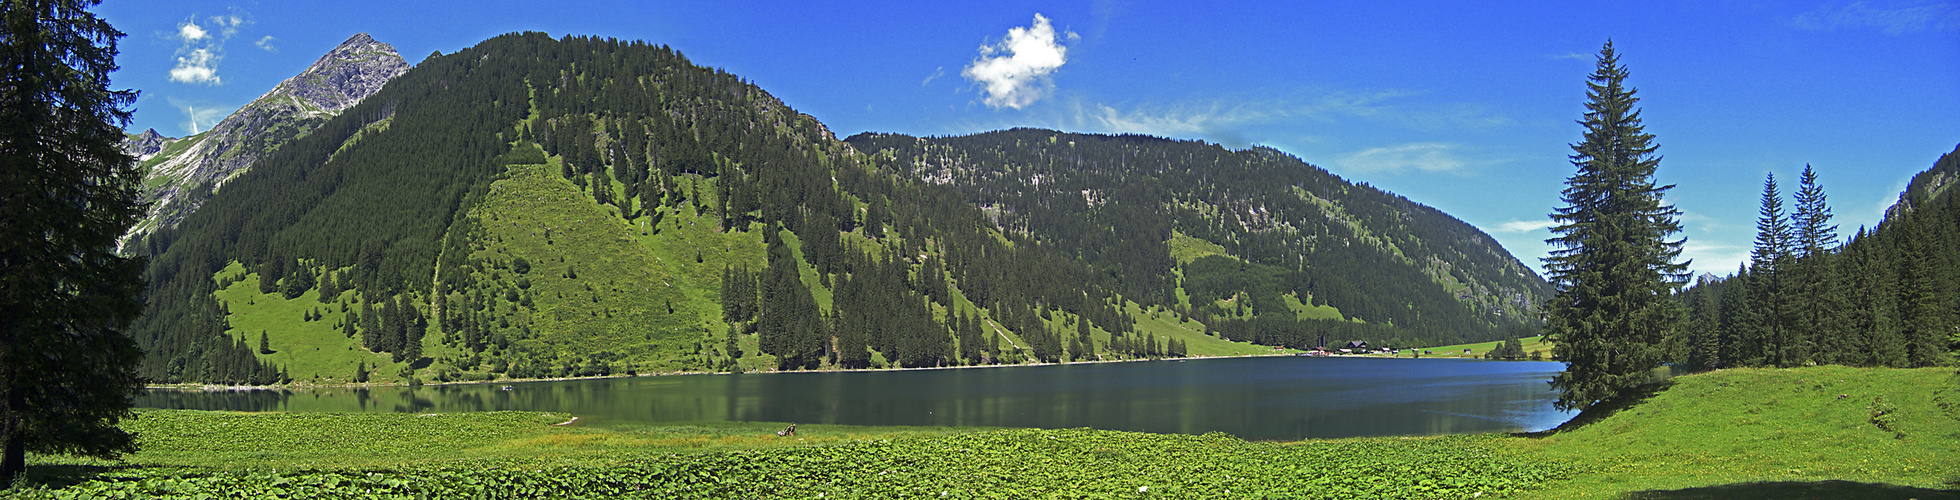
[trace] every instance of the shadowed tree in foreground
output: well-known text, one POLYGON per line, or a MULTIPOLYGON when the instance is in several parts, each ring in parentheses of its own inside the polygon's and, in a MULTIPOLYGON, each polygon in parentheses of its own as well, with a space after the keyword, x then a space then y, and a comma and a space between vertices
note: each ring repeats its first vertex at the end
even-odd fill
POLYGON ((1665 357, 1667 341, 1683 314, 1670 294, 1686 281, 1686 263, 1675 263, 1683 241, 1667 239, 1681 230, 1676 209, 1662 203, 1662 194, 1673 186, 1656 186, 1652 178, 1659 161, 1652 135, 1644 133, 1634 89, 1623 86, 1627 74, 1609 40, 1598 55, 1596 70, 1590 77, 1583 136, 1570 159, 1577 169, 1561 196, 1566 205, 1552 214, 1555 237, 1547 240, 1554 248, 1545 265, 1557 292, 1545 307, 1547 339, 1555 343, 1554 354, 1567 362, 1568 368, 1551 382, 1561 393, 1555 405, 1562 410, 1584 409, 1643 383, 1665 357))
POLYGON ((10 0, 0 3, 0 139, 0 444, 0 485, 12 485, 24 470, 27 451, 113 458, 136 449, 133 436, 115 426, 130 415, 131 397, 143 384, 134 372, 142 354, 134 341, 120 332, 142 312, 143 261, 116 255, 116 243, 142 212, 136 198, 142 175, 120 145, 136 92, 108 90, 119 32, 87 10, 95 0, 10 0))

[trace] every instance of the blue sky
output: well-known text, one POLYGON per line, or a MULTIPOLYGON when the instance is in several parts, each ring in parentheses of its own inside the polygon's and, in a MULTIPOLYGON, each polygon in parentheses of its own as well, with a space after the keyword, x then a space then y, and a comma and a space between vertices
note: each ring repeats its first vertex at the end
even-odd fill
POLYGON ((1099 133, 1140 133, 1242 146, 1269 145, 1342 175, 1444 210, 1490 233, 1528 265, 1544 255, 1545 221, 1571 168, 1568 144, 1579 139, 1585 80, 1601 43, 1613 38, 1643 102, 1647 131, 1659 136, 1661 182, 1677 184, 1667 198, 1685 213, 1687 249, 1697 271, 1728 274, 1748 255, 1763 176, 1773 172, 1788 190, 1805 164, 1816 167, 1845 236, 1877 221, 1907 180, 1960 143, 1960 4, 1951 1, 1645 2, 1273 2, 1277 4, 1130 2, 858 2, 830 5, 813 2, 235 2, 110 0, 96 10, 129 36, 123 39, 114 86, 142 90, 134 126, 178 137, 206 128, 358 31, 395 46, 412 64, 513 30, 606 36, 672 45, 695 62, 740 74, 844 136, 865 131, 947 136, 1023 125, 1099 133))

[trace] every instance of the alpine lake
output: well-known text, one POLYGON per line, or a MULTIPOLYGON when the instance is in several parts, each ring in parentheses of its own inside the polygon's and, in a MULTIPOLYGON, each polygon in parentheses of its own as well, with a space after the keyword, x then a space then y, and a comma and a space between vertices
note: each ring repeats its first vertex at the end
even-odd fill
POLYGON ((1531 431, 1553 428, 1573 415, 1552 409, 1555 396, 1548 383, 1564 366, 1556 362, 1272 356, 950 369, 675 375, 546 381, 361 388, 322 387, 291 390, 152 390, 134 400, 137 407, 258 412, 379 412, 434 413, 512 410, 562 412, 578 416, 577 425, 615 426, 734 421, 861 425, 1077 428, 1192 434, 1222 432, 1250 440, 1268 440, 1531 431))

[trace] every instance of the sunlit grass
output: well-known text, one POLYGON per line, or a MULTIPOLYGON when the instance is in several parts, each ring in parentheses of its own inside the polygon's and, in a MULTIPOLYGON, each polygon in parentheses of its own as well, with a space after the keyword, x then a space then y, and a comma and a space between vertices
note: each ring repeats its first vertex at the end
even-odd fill
POLYGON ((783 423, 719 422, 649 425, 557 425, 571 416, 551 413, 369 414, 246 413, 147 410, 128 424, 145 446, 119 469, 60 469, 57 464, 111 465, 100 461, 31 456, 37 479, 68 472, 89 492, 256 491, 282 484, 315 484, 319 493, 391 490, 407 498, 470 481, 517 485, 550 495, 567 485, 650 484, 665 496, 758 498, 831 496, 934 496, 992 498, 1129 496, 1141 492, 1180 498, 1238 498, 1248 496, 1451 498, 1506 496, 1529 498, 1635 498, 1941 497, 1960 472, 1960 380, 1949 368, 1907 370, 1816 367, 1796 369, 1737 369, 1678 377, 1646 398, 1602 419, 1544 436, 1475 435, 1361 438, 1270 443, 1248 442, 1217 433, 1199 436, 1108 431, 799 425, 796 437, 776 436, 783 423))

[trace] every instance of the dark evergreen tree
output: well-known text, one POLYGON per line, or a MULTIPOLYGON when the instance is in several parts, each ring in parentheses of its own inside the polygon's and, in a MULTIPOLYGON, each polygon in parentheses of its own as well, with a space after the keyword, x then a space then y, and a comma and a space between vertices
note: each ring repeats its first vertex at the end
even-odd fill
POLYGON ((1686 334, 1686 361, 1683 367, 1690 371, 1704 371, 1723 367, 1722 351, 1723 337, 1722 295, 1725 290, 1717 285, 1717 280, 1705 276, 1692 288, 1683 294, 1689 311, 1690 325, 1686 334))
POLYGON ((298 264, 291 267, 292 272, 283 283, 283 296, 288 300, 296 298, 315 287, 315 278, 311 268, 302 264, 298 264))
POLYGON ((1857 354, 1849 363, 1864 366, 1907 367, 1906 347, 1898 320, 1896 275, 1887 256, 1880 254, 1881 247, 1868 241, 1870 237, 1861 229, 1852 239, 1855 245, 1848 245, 1841 260, 1844 275, 1848 277, 1847 300, 1845 315, 1845 332, 1850 348, 1857 354))
POLYGON ((1680 323, 1681 310, 1670 294, 1684 281, 1685 264, 1675 262, 1683 242, 1667 240, 1680 230, 1677 210, 1661 203, 1662 194, 1673 186, 1657 186, 1652 179, 1659 162, 1652 135, 1644 132, 1634 90, 1624 85, 1627 74, 1609 40, 1602 49, 1590 78, 1582 141, 1573 145, 1572 162, 1579 171, 1568 179, 1562 198, 1565 205, 1553 213, 1555 237, 1547 241, 1555 247, 1545 264, 1557 293, 1547 305, 1545 333, 1555 343, 1554 355, 1567 362, 1567 370, 1554 378, 1552 385, 1561 393, 1554 405, 1561 409, 1584 409, 1648 381, 1649 371, 1663 362, 1666 342, 1680 323))
POLYGON ((258 289, 261 294, 272 294, 280 291, 277 281, 286 276, 283 259, 272 259, 262 263, 258 271, 258 275, 260 280, 258 289))
POLYGON ((1839 246, 1836 225, 1830 223, 1832 216, 1825 193, 1812 167, 1807 164, 1801 175, 1799 188, 1795 194, 1795 207, 1791 218, 1794 240, 1795 260, 1785 283, 1792 295, 1789 305, 1794 308, 1791 326, 1807 343, 1809 353, 1808 360, 1823 363, 1846 363, 1853 349, 1843 329, 1841 316, 1845 309, 1845 287, 1834 263, 1839 246))
POLYGON ((1923 228, 1917 226, 1914 220, 1919 214, 1907 217, 1899 231, 1898 264, 1895 269, 1898 274, 1898 307, 1906 366, 1917 367, 1937 366, 1949 362, 1947 339, 1946 312, 1942 307, 1939 281, 1941 277, 1930 239, 1923 228))
POLYGON ((89 10, 97 2, 86 0, 9 1, 0 11, 0 219, 0 329, 0 488, 10 487, 25 470, 25 453, 72 454, 113 459, 137 449, 132 434, 116 426, 130 416, 131 397, 144 388, 136 372, 143 352, 122 330, 144 311, 139 297, 144 281, 142 260, 116 255, 117 242, 144 211, 137 199, 143 175, 120 145, 136 92, 109 90, 120 33, 89 10))
POLYGON ((1742 319, 1747 333, 1743 343, 1750 348, 1739 361, 1744 364, 1787 367, 1798 366, 1807 361, 1809 349, 1802 333, 1793 327, 1795 308, 1787 282, 1794 260, 1793 253, 1794 237, 1783 209, 1781 198, 1774 176, 1770 174, 1766 179, 1761 201, 1755 246, 1751 255, 1750 273, 1752 281, 1750 301, 1753 315, 1742 319))

